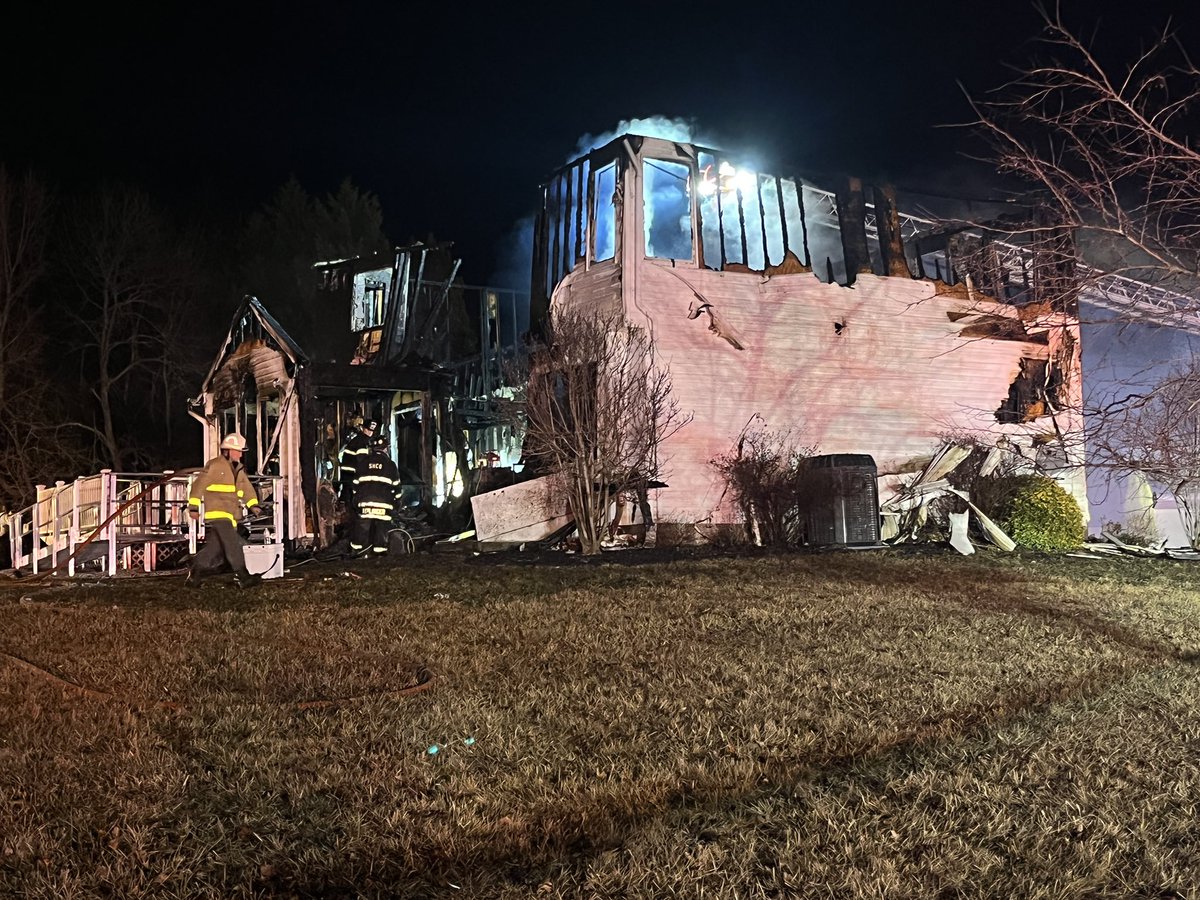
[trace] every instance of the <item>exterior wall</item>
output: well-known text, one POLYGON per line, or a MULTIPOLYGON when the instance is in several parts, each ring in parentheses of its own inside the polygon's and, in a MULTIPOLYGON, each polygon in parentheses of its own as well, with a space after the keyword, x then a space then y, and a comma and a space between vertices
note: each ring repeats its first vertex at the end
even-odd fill
POLYGON ((968 304, 948 296, 933 296, 932 283, 861 275, 853 289, 824 284, 810 274, 779 276, 768 281, 757 275, 671 269, 648 261, 640 267, 638 303, 629 318, 647 318, 662 362, 669 366, 680 408, 692 411, 695 420, 663 446, 664 480, 672 486, 659 492, 657 515, 661 521, 695 521, 713 514, 715 522, 730 521, 735 512, 723 498, 723 485, 709 461, 731 450, 751 415, 758 413, 772 431, 792 431, 799 444, 817 447, 820 453, 868 453, 876 459, 881 475, 911 468, 939 446, 941 434, 968 431, 994 437, 1050 431, 1046 422, 1003 427, 994 418, 1019 370, 1021 358, 1046 358, 1048 349, 1044 344, 962 337, 948 313, 962 311, 968 304), (705 316, 688 320, 688 310, 698 292, 737 334, 743 351, 709 330, 705 316))
MULTIPOLYGON (((1082 336, 1085 390, 1084 406, 1089 410, 1098 410, 1133 393, 1148 393, 1159 381, 1188 366, 1200 355, 1200 333, 1181 322, 1178 328, 1147 321, 1131 321, 1128 314, 1115 313, 1084 298, 1082 336)), ((1088 470, 1089 496, 1092 502, 1089 532, 1098 536, 1106 525, 1116 524, 1147 536, 1167 540, 1169 547, 1187 546, 1191 543, 1175 498, 1167 485, 1147 484, 1145 479, 1114 470, 1093 453, 1088 470)), ((1097 428, 1102 418, 1098 415, 1088 423, 1097 428)))
POLYGON ((554 291, 554 302, 597 315, 619 315, 623 310, 621 275, 621 268, 613 260, 600 263, 592 263, 589 269, 581 265, 567 275, 554 291))
POLYGON ((696 148, 647 138, 639 145, 624 141, 617 211, 617 252, 613 263, 580 263, 552 290, 550 307, 603 310, 616 290, 626 319, 649 330, 661 363, 669 367, 680 408, 695 418, 662 446, 660 477, 670 486, 657 492, 655 517, 661 522, 733 522, 738 515, 711 461, 730 450, 755 414, 773 432, 790 432, 795 443, 823 453, 866 453, 875 458, 881 477, 881 499, 887 499, 895 474, 917 470, 951 434, 971 434, 987 446, 1005 439, 1052 472, 1087 511, 1083 464, 1082 387, 1078 322, 1065 316, 997 303, 967 285, 948 288, 937 281, 860 274, 852 287, 824 283, 797 263, 787 274, 705 265, 698 234, 696 148), (690 259, 647 259, 641 159, 673 160, 693 166, 689 189, 693 240, 690 259), (999 424, 996 414, 1021 371, 1021 359, 1052 360, 1065 382, 1057 392, 1063 410, 1016 424, 999 424), (993 332, 979 325, 980 316, 989 321, 1020 320, 1005 336, 979 337, 993 332))

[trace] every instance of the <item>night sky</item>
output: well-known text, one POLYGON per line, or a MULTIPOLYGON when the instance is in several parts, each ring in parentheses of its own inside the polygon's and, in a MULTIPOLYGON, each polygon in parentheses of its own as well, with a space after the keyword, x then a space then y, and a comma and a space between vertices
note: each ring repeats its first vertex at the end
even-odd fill
MULTIPOLYGON (((839 2, 779 4, 561 4, 539 8, 513 3, 465 7, 454 4, 161 4, 133 15, 110 5, 7 13, 3 37, 0 160, 72 189, 112 178, 142 185, 171 204, 248 213, 293 173, 313 193, 332 189, 344 176, 381 197, 389 236, 398 241, 429 233, 455 240, 473 282, 490 277, 498 245, 517 219, 533 210, 538 183, 571 155, 582 134, 609 132, 622 119, 660 115, 693 119, 699 137, 757 160, 762 170, 813 175, 844 172, 894 179, 900 186, 985 193, 986 169, 966 162, 967 134, 936 127, 970 117, 958 81, 977 93, 1006 81, 1005 64, 1024 61, 1041 24, 1033 5, 1025 2, 839 2)), ((1186 43, 1200 47, 1200 29, 1192 3, 1066 3, 1066 14, 1084 33, 1096 32, 1101 52, 1118 58, 1172 16, 1186 43)))

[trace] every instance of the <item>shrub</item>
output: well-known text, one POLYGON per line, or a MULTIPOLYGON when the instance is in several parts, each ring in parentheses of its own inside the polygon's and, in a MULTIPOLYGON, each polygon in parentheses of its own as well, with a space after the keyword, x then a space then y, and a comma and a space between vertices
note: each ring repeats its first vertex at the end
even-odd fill
POLYGON ((1086 532, 1081 509, 1072 496, 1053 479, 1039 474, 1021 474, 995 479, 995 495, 1002 498, 995 511, 998 522, 1015 542, 1024 547, 1051 552, 1074 549, 1082 543, 1086 532))
POLYGON ((712 461, 740 506, 749 538, 760 546, 795 547, 806 544, 809 512, 829 496, 831 489, 828 472, 811 469, 809 462, 816 448, 796 445, 790 434, 759 429, 745 432, 740 436, 735 450, 712 461))

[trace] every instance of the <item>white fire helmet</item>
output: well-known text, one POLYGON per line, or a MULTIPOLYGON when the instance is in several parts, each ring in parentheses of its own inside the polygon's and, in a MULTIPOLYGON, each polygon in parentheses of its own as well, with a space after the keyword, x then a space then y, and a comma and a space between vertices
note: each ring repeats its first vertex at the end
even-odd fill
POLYGON ((234 450, 244 452, 247 447, 247 441, 241 434, 234 432, 225 436, 220 445, 220 450, 234 450))

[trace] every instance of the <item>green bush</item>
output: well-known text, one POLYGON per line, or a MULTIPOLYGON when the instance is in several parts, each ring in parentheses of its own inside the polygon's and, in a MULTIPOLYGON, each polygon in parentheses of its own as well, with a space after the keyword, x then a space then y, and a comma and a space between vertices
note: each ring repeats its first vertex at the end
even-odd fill
POLYGON ((1086 534, 1085 525, 1079 505, 1070 494, 1051 478, 1036 474, 1021 474, 996 479, 994 496, 1001 498, 995 516, 1001 526, 1018 545, 1034 549, 1051 552, 1075 549, 1081 544, 1086 534))

